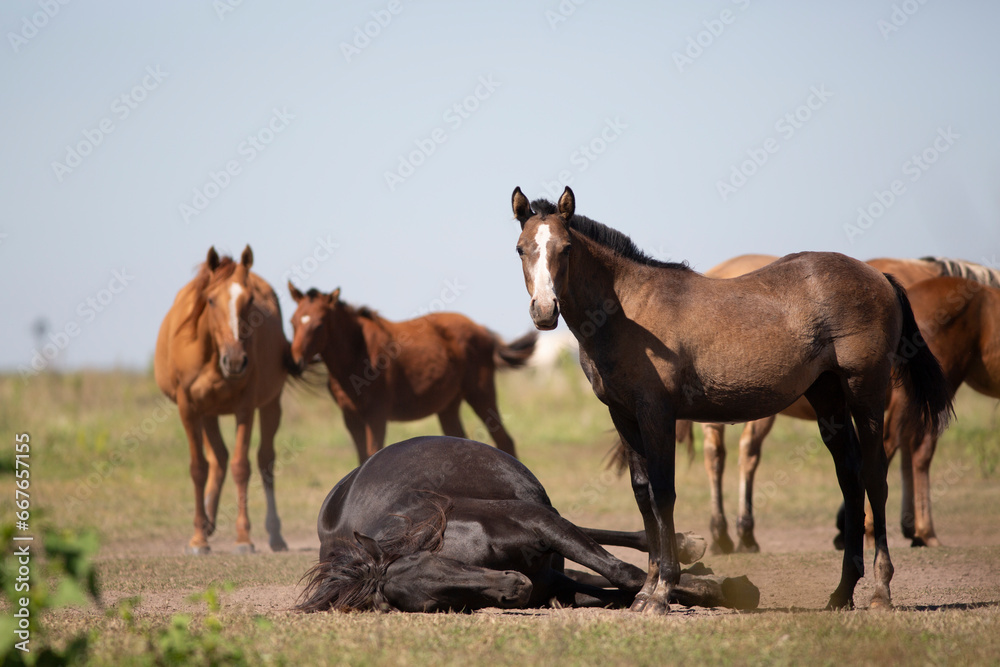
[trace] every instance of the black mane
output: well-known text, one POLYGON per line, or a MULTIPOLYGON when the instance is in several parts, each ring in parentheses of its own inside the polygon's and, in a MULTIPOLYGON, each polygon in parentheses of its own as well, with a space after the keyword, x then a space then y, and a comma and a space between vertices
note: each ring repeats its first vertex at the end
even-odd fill
MULTIPOLYGON (((576 214, 570 219, 569 227, 575 230, 618 255, 635 262, 651 267, 690 270, 688 262, 666 262, 655 259, 644 252, 624 233, 582 215, 576 214)), ((537 199, 531 202, 532 211, 543 217, 552 214, 557 214, 557 206, 545 199, 537 199)))
POLYGON ((403 527, 378 540, 377 552, 372 552, 357 540, 357 532, 354 540, 337 540, 335 549, 303 575, 302 580, 309 580, 301 595, 295 609, 303 612, 332 611, 387 611, 393 608, 383 592, 389 566, 399 558, 421 551, 437 552, 442 546, 449 513, 453 509, 452 499, 432 491, 418 491, 424 502, 411 513, 423 519, 417 523, 409 516, 395 515, 403 521, 403 527))

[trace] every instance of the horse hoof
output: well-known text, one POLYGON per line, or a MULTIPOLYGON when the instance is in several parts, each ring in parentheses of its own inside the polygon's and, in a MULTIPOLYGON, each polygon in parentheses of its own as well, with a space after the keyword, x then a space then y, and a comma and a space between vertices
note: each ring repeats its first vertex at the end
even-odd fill
POLYGON ((665 615, 669 613, 670 609, 670 605, 661 601, 653 599, 647 600, 640 612, 645 615, 665 615))
POLYGON ((893 609, 893 605, 886 597, 877 596, 872 598, 869 608, 871 610, 884 611, 893 609))
POLYGON ((279 537, 271 539, 269 545, 273 552, 281 552, 288 551, 288 547, 285 541, 279 536, 279 537))
POLYGON ((200 545, 198 546, 190 545, 186 547, 185 552, 188 555, 208 555, 211 551, 210 546, 206 544, 207 545, 200 545))
POLYGON ((255 551, 253 543, 243 543, 241 544, 237 544, 235 549, 235 553, 243 555, 249 554, 253 554, 255 551))
POLYGON ((844 598, 835 593, 830 596, 829 601, 826 607, 827 610, 850 610, 854 609, 853 598, 844 598))
POLYGON ((911 543, 911 547, 934 547, 941 546, 940 541, 936 537, 924 538, 913 536, 911 543))
POLYGON ((677 533, 678 558, 679 562, 685 564, 691 564, 700 560, 706 552, 707 544, 705 538, 692 532, 677 533))
POLYGON ((754 541, 747 543, 741 540, 737 547, 737 553, 759 553, 760 549, 759 545, 754 541))
POLYGON ((733 553, 734 549, 734 544, 728 536, 723 536, 722 538, 718 538, 713 541, 710 547, 710 553, 714 555, 724 555, 733 553))

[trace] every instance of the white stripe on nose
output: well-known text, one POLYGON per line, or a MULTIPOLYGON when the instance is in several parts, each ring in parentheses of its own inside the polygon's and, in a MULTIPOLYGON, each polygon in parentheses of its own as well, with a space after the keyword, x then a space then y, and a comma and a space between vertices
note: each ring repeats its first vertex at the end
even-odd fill
POLYGON ((229 290, 230 294, 230 302, 229 306, 230 324, 233 333, 234 339, 239 340, 239 328, 238 313, 236 308, 236 304, 239 296, 243 293, 243 287, 239 284, 234 282, 230 286, 229 290))
POLYGON ((551 236, 551 232, 548 224, 541 224, 536 231, 535 242, 539 250, 538 256, 533 271, 534 294, 532 298, 550 301, 555 299, 553 279, 549 271, 547 258, 548 250, 548 242, 551 236))

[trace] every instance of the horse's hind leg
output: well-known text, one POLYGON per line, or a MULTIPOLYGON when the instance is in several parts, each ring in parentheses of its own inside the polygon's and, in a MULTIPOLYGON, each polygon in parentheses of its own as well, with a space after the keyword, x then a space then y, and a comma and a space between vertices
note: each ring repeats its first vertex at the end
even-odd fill
POLYGON ((931 507, 931 488, 929 476, 929 468, 936 448, 937 440, 936 434, 927 432, 920 441, 914 443, 915 448, 912 454, 913 493, 914 509, 914 522, 912 540, 912 546, 939 546, 940 542, 937 537, 933 525, 931 507))
POLYGON ((444 435, 454 437, 465 438, 466 434, 459 415, 461 404, 461 397, 459 397, 438 414, 439 421, 444 435))
POLYGON ((281 535, 281 523, 276 506, 274 484, 274 474, 275 452, 274 439, 280 423, 281 415, 280 394, 272 402, 260 408, 261 441, 258 452, 258 464, 266 501, 266 512, 265 527, 269 536, 269 545, 272 551, 286 551, 288 547, 281 535))
POLYGON ((480 369, 473 385, 465 388, 465 399, 485 425, 498 449, 516 458, 516 451, 514 441, 504 427, 498 408, 493 374, 492 370, 480 369))
POLYGON ((845 510, 845 543, 841 581, 831 596, 827 608, 837 609, 853 607, 853 593, 857 583, 864 573, 863 547, 864 531, 864 488, 862 484, 860 445, 851 422, 851 416, 839 378, 825 372, 806 392, 806 397, 815 410, 822 439, 833 457, 839 484, 843 495, 845 510))
POLYGON ((737 552, 758 553, 760 549, 754 535, 753 498, 753 485, 756 471, 760 461, 760 455, 763 441, 773 426, 775 417, 771 416, 766 418, 749 422, 744 427, 740 441, 740 483, 739 506, 737 518, 737 552))
POLYGON ((875 549, 874 569, 875 577, 875 590, 870 604, 871 608, 891 608, 890 582, 893 575, 893 568, 888 551, 885 509, 888 489, 886 481, 888 462, 883 442, 884 391, 883 392, 874 392, 873 398, 865 403, 855 403, 851 408, 860 441, 863 479, 872 512, 875 549))
POLYGON ((512 500, 508 501, 484 501, 490 504, 491 512, 502 511, 504 515, 516 520, 519 528, 519 536, 530 536, 520 548, 521 553, 529 553, 532 548, 541 553, 552 551, 571 561, 590 568, 604 577, 615 586, 634 593, 642 587, 646 579, 646 573, 639 568, 620 560, 607 551, 575 525, 562 517, 552 509, 528 502, 512 500))
POLYGON ((735 545, 728 534, 728 528, 723 505, 723 479, 726 456, 724 437, 725 424, 711 423, 704 423, 702 427, 704 438, 704 448, 705 468, 709 478, 711 511, 710 528, 712 537, 711 554, 725 554, 732 553, 735 545))
POLYGON ((207 484, 205 492, 205 508, 208 520, 206 527, 206 532, 209 536, 213 534, 217 526, 217 515, 228 464, 229 455, 222 437, 217 416, 208 416, 203 418, 204 450, 209 467, 207 484))

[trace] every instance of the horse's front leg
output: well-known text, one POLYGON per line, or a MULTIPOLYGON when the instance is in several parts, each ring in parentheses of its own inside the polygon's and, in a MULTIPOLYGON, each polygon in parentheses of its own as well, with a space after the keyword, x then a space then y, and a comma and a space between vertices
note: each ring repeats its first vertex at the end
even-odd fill
POLYGON ((254 408, 242 409, 236 413, 237 430, 234 451, 231 461, 231 469, 234 482, 237 488, 237 540, 236 549, 238 553, 252 553, 254 549, 250 536, 250 522, 248 514, 248 486, 250 475, 249 448, 253 424, 254 408))
POLYGON ((265 527, 269 536, 269 544, 273 552, 286 551, 288 547, 281 535, 281 522, 277 511, 274 486, 275 448, 274 442, 276 433, 280 424, 281 414, 280 395, 259 410, 260 415, 261 439, 258 451, 258 467, 262 480, 266 503, 266 512, 265 527))
POLYGON ((202 437, 203 433, 203 418, 191 404, 190 400, 183 391, 179 391, 177 397, 178 410, 189 443, 190 463, 190 475, 193 481, 195 505, 194 522, 194 533, 189 542, 187 552, 194 554, 207 554, 210 550, 207 539, 209 521, 205 508, 205 488, 209 472, 209 465, 204 453, 202 437))
MULTIPOLYGON (((664 613, 669 611, 669 599, 680 578, 680 567, 675 537, 673 514, 676 496, 675 483, 675 423, 673 414, 665 414, 661 403, 656 410, 647 408, 639 417, 639 424, 644 445, 648 479, 648 490, 653 517, 656 526, 657 558, 655 582, 648 581, 643 591, 652 583, 654 588, 645 600, 636 599, 631 609, 648 613, 664 613)), ((655 571, 651 565, 650 576, 655 571)), ((651 559, 653 543, 651 538, 651 559)))
POLYGON ((645 583, 637 594, 631 608, 636 611, 642 611, 646 602, 655 590, 659 571, 659 528, 653 510, 651 499, 648 474, 641 433, 637 423, 632 416, 624 412, 611 409, 611 416, 621 439, 625 445, 633 492, 642 518, 648 544, 649 556, 649 564, 645 583))

